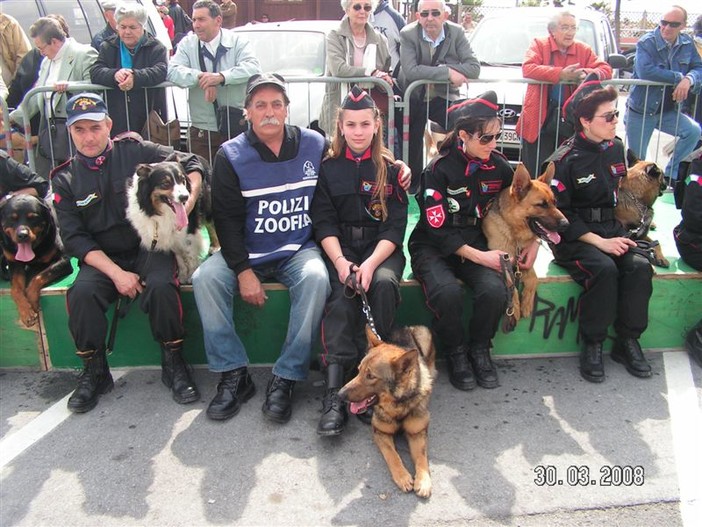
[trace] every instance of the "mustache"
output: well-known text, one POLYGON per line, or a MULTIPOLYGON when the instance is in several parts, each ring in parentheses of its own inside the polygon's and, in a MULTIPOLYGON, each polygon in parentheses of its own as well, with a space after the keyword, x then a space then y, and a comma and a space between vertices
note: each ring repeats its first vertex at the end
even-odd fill
POLYGON ((279 120, 278 119, 274 117, 269 117, 271 118, 265 118, 261 120, 260 125, 260 126, 271 125, 279 125, 281 124, 279 120))

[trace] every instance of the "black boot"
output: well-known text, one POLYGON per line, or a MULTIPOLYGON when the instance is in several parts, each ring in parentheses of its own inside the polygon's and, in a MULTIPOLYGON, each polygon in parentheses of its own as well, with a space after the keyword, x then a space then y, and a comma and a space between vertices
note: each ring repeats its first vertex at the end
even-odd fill
POLYGON ((615 341, 611 357, 614 361, 625 365, 627 371, 632 375, 641 378, 646 378, 651 377, 652 373, 651 368, 644 356, 637 339, 633 338, 624 338, 618 337, 615 341))
POLYGON ((460 390, 466 391, 474 389, 476 384, 471 365, 468 358, 468 354, 465 345, 460 345, 456 347, 448 349, 446 355, 450 383, 456 388, 460 390))
POLYGON ((696 363, 702 368, 702 319, 697 325, 690 329, 686 335, 685 344, 685 348, 696 363))
POLYGON ((324 436, 333 436, 341 434, 345 427, 348 417, 346 405, 338 396, 339 389, 343 386, 344 372, 343 365, 339 364, 330 364, 327 369, 326 391, 324 396, 322 414, 317 429, 318 434, 324 436))
POLYGON ((601 342, 585 342, 583 349, 580 355, 580 372, 582 377, 589 382, 598 383, 603 382, 605 378, 602 350, 603 346, 601 342))
POLYGON ((237 414, 241 408, 241 404, 249 400, 255 393, 255 386, 245 366, 237 369, 221 373, 221 379, 217 387, 217 393, 210 403, 206 413, 207 417, 214 420, 225 420, 230 418, 237 414))
POLYGON ((162 369, 162 374, 161 378, 164 385, 172 389, 172 398, 179 404, 186 404, 194 402, 200 399, 200 395, 198 390, 190 375, 189 368, 182 355, 182 340, 168 343, 162 343, 161 347, 162 369))
POLYGON ((267 389, 267 394, 262 409, 263 414, 272 421, 279 423, 286 423, 291 418, 292 398, 292 394, 295 383, 294 381, 274 375, 269 382, 267 389))
POLYGON ((499 386, 497 371, 490 357, 490 349, 489 344, 485 345, 475 345, 471 346, 468 356, 472 365, 477 384, 484 388, 495 388, 499 386))
POLYGON ((93 409, 98 403, 99 396, 112 390, 114 383, 108 365, 106 357, 105 350, 92 351, 76 352, 82 358, 84 365, 84 369, 79 378, 77 387, 69 399, 67 404, 67 408, 74 413, 84 413, 93 409))

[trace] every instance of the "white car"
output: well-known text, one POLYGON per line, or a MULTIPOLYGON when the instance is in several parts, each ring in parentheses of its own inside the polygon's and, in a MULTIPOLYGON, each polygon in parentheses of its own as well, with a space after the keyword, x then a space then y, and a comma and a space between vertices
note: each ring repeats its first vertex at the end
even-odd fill
MULTIPOLYGON (((481 20, 470 36, 471 48, 481 62, 480 78, 490 82, 471 81, 468 86, 468 97, 474 97, 488 90, 496 90, 501 107, 500 112, 504 122, 503 133, 498 147, 512 162, 520 158, 520 141, 515 129, 515 125, 520 114, 527 84, 523 82, 522 65, 525 54, 534 38, 548 36, 547 24, 559 10, 550 8, 532 8, 528 7, 504 9, 489 13, 481 20)), ((586 43, 594 50, 598 57, 610 63, 613 68, 621 68, 626 66, 626 59, 618 53, 616 42, 609 20, 603 13, 593 10, 573 11, 578 21, 578 29, 576 39, 586 43)))

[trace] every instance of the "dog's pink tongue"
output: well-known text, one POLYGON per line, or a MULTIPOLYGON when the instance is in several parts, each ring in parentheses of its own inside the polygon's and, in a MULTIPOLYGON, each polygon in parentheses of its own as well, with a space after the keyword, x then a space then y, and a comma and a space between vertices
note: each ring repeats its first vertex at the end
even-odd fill
POLYGON ((367 410, 367 402, 365 399, 364 401, 358 402, 351 402, 350 405, 350 410, 353 414, 357 414, 362 413, 367 410))
POLYGON ((546 234, 548 238, 551 243, 556 244, 560 243, 561 239, 561 238, 560 234, 554 231, 550 231, 546 234))
POLYGON ((184 204, 178 202, 174 204, 174 208, 176 216, 176 226, 179 231, 188 225, 188 220, 186 210, 184 204))
POLYGON ((30 242, 22 242, 18 244, 18 249, 15 258, 17 261, 24 262, 30 262, 35 258, 35 254, 33 250, 30 242))

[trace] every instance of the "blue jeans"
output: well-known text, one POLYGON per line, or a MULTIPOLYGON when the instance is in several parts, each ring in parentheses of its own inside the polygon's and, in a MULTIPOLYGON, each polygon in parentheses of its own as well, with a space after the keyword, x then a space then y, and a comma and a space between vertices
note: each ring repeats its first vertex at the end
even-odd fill
MULTIPOLYGON (((273 264, 253 269, 259 279, 275 278, 289 289, 291 308, 288 329, 281 353, 273 368, 273 374, 286 379, 297 381, 307 379, 312 346, 318 335, 325 302, 330 292, 329 277, 319 249, 315 247, 301 250, 282 264, 273 264)), ((207 259, 195 272, 192 279, 194 294, 203 328, 206 353, 210 370, 214 372, 225 372, 248 365, 248 358, 243 344, 236 332, 233 320, 233 296, 239 293, 237 276, 227 265, 221 253, 217 252, 207 259)))
POLYGON ((628 146, 640 159, 645 159, 649 143, 655 128, 678 138, 673 154, 665 170, 666 177, 677 180, 678 164, 693 151, 700 137, 701 132, 700 125, 683 113, 674 111, 667 111, 660 115, 644 115, 627 108, 624 119, 628 146))

